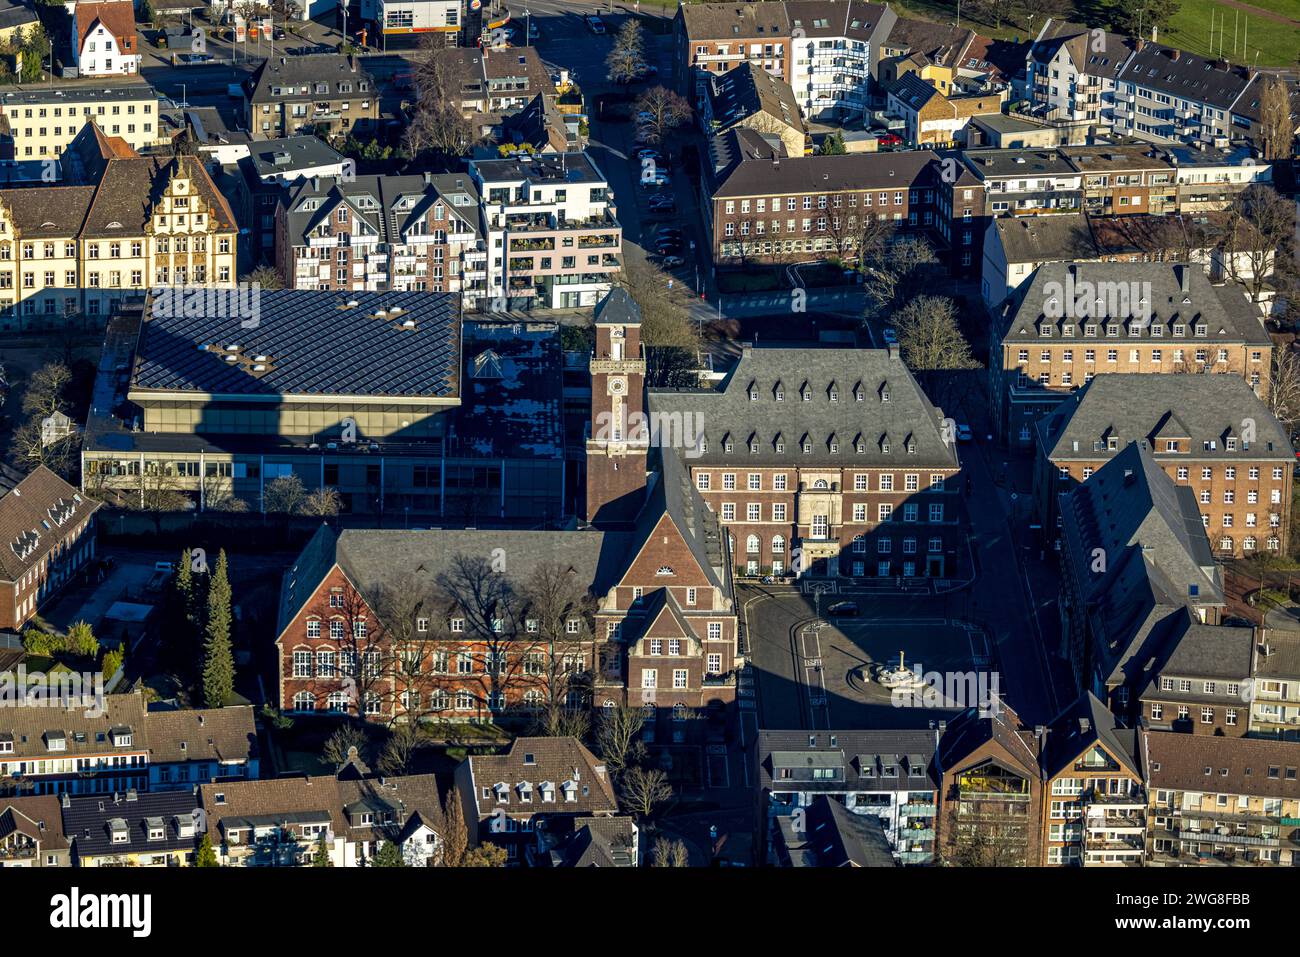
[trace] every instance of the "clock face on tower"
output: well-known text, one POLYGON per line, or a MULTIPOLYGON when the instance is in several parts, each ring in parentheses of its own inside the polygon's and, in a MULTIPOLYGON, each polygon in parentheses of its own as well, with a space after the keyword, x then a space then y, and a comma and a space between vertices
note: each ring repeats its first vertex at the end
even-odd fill
POLYGON ((608 379, 607 388, 610 395, 621 395, 625 394, 627 386, 626 379, 621 376, 612 376, 608 379))

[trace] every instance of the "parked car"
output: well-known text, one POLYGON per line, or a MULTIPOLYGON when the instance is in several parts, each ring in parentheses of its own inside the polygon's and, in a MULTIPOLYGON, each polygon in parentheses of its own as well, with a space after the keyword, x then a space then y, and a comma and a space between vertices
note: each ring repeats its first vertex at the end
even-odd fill
POLYGON ((640 179, 640 184, 643 189, 650 189, 659 188, 669 185, 670 179, 666 173, 662 171, 655 171, 651 177, 644 177, 640 179))
POLYGON ((964 423, 957 423, 956 428, 956 434, 958 442, 969 442, 973 441, 973 432, 970 426, 964 423))
POLYGON ((859 608, 856 602, 850 601, 840 601, 829 606, 827 613, 832 617, 856 617, 859 613, 859 608))
POLYGON ((885 327, 882 333, 882 337, 885 343, 889 345, 896 345, 898 341, 896 330, 892 327, 885 327))
POLYGON ((666 238, 658 241, 655 250, 660 256, 679 255, 682 251, 682 244, 680 239, 672 239, 666 238))
POLYGON ((878 138, 878 145, 883 148, 892 149, 897 148, 903 145, 903 141, 901 137, 893 133, 885 133, 878 138))
POLYGON ((670 194, 658 194, 651 197, 648 205, 650 210, 657 213, 672 213, 676 212, 676 203, 675 198, 670 194))
POLYGON ((662 155, 657 149, 648 147, 644 147, 635 151, 635 155, 639 160, 652 159, 656 164, 660 164, 664 161, 662 155))
POLYGON ((661 264, 665 269, 673 269, 680 268, 685 265, 685 260, 681 256, 673 255, 665 255, 661 264))
POLYGON ((591 33, 598 35, 604 35, 607 31, 604 23, 600 17, 596 15, 587 15, 585 19, 586 24, 591 33))

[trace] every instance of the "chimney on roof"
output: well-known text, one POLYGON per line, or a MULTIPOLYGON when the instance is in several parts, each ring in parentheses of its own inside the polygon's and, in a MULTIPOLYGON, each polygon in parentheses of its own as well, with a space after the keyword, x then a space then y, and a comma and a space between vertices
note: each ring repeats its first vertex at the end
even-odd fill
POLYGON ((1135 39, 1134 47, 1136 52, 1142 52, 1145 47, 1146 43, 1145 38, 1139 37, 1135 39))
POLYGON ((1175 61, 1180 60, 1182 54, 1181 50, 1177 48, 1173 48, 1170 52, 1170 58, 1175 61))
POLYGON ((68 791, 64 791, 61 796, 61 807, 65 809, 70 808, 70 796, 68 791))
POLYGON ((1134 471, 1131 469, 1125 469, 1123 477, 1123 482, 1124 486, 1131 486, 1135 481, 1134 471))
POLYGON ((423 176, 425 186, 431 185, 432 181, 432 172, 426 171, 423 176))
POLYGON ((1190 272, 1188 264, 1182 264, 1177 267, 1179 272, 1179 281, 1180 291, 1187 294, 1190 290, 1190 272))
POLYGON ((1089 733, 1091 729, 1090 719, 1085 717, 1081 717, 1078 722, 1080 733, 1085 735, 1089 733))

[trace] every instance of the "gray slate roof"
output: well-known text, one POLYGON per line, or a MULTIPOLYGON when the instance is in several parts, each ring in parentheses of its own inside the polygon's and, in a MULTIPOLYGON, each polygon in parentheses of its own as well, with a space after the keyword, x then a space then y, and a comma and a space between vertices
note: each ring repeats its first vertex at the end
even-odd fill
POLYGON ((440 576, 451 569, 453 560, 462 555, 490 558, 496 549, 502 549, 509 579, 520 585, 543 563, 555 562, 573 570, 577 580, 590 586, 591 593, 602 597, 616 582, 631 551, 632 537, 626 532, 513 530, 433 530, 347 529, 340 533, 323 524, 283 577, 278 632, 282 632, 294 615, 302 608, 331 567, 337 563, 368 602, 375 602, 385 586, 390 586, 402 575, 410 575, 418 585, 434 589, 440 576))
POLYGON ((129 792, 71 797, 66 807, 62 808, 63 829, 79 858, 123 854, 163 853, 173 851, 193 851, 200 837, 196 830, 191 836, 181 836, 176 819, 191 823, 198 801, 193 791, 170 791, 165 792, 129 792), (111 823, 115 821, 124 821, 127 840, 123 843, 113 843, 111 823), (149 840, 149 819, 160 819, 163 826, 163 839, 149 840))
POLYGON ((342 163, 344 156, 316 135, 300 135, 250 144, 250 161, 257 177, 278 178, 297 171, 342 163))
POLYGON ((1117 437, 1119 450, 1136 441, 1151 442, 1150 451, 1158 461, 1198 461, 1210 459, 1232 462, 1291 462, 1293 454, 1287 432, 1241 376, 1234 374, 1147 374, 1109 373, 1097 376, 1038 424, 1040 447, 1052 462, 1095 459, 1116 454, 1106 448, 1108 437, 1117 437), (1190 453, 1163 451, 1162 437, 1190 439, 1190 453), (1244 441, 1244 422, 1254 423, 1255 441, 1244 441), (1225 439, 1237 438, 1236 451, 1226 450, 1225 439))
POLYGON ((777 160, 748 160, 738 163, 720 182, 714 193, 715 198, 771 195, 793 193, 829 193, 868 189, 907 190, 935 171, 939 157, 929 149, 896 152, 788 157, 777 160))
POLYGON ((1119 725, 1117 719, 1090 690, 1068 705, 1049 725, 1043 752, 1043 768, 1047 777, 1054 777, 1066 769, 1096 745, 1102 745, 1122 767, 1141 779, 1136 730, 1119 725))
POLYGON ((322 54, 286 56, 267 59, 259 66, 249 84, 251 89, 250 101, 255 103, 270 102, 296 102, 313 100, 323 96, 334 98, 351 96, 363 99, 376 93, 372 78, 362 68, 359 60, 340 54, 322 54), (314 93, 315 84, 322 82, 328 85, 329 91, 324 94, 314 93), (341 85, 351 84, 351 92, 341 91, 341 85), (367 86, 365 90, 361 89, 362 82, 367 86))
POLYGON ((1142 668, 1165 644, 1163 629, 1171 627, 1186 606, 1224 605, 1222 570, 1215 564, 1193 490, 1176 484, 1156 463, 1145 443, 1132 442, 1086 481, 1060 496, 1064 561, 1073 566, 1073 578, 1081 583, 1088 611, 1104 624, 1104 647, 1093 649, 1101 658, 1101 671, 1114 683, 1135 679, 1127 673, 1135 666, 1142 668), (1106 556, 1103 571, 1093 571, 1097 554, 1106 556))
POLYGON ((230 395, 374 395, 452 399, 457 396, 460 353, 460 317, 456 295, 424 292, 350 293, 343 295, 312 291, 262 291, 256 327, 244 328, 240 311, 223 307, 197 316, 159 315, 157 307, 141 326, 131 389, 176 391, 230 395), (266 371, 255 373, 250 360, 266 355, 266 371), (241 361, 227 362, 228 346, 238 344, 241 361), (414 329, 402 324, 413 319, 414 329))
MULTIPOLYGON (((1009 321, 1003 341, 1009 345, 1029 345, 1040 341, 1042 324, 1049 324, 1053 331, 1045 343, 1072 342, 1127 348, 1137 345, 1191 348, 1230 343, 1270 345, 1272 340, 1236 285, 1212 284, 1199 265, 1156 262, 1082 262, 1048 261, 1044 252, 1025 250, 1031 261, 1044 262, 1007 302, 1009 321), (1135 317, 1083 316, 1080 301, 1101 284, 1121 284, 1125 290, 1137 290, 1139 296, 1130 295, 1132 313, 1142 313, 1139 300, 1150 290, 1149 322, 1138 336, 1130 334, 1135 317), (1085 326, 1096 325, 1097 336, 1086 337, 1085 326), (1205 325, 1205 336, 1195 335, 1197 325, 1205 325), (1071 337, 1063 334, 1066 325, 1073 327, 1071 337), (1116 335, 1108 335, 1108 325, 1116 326, 1116 335), (1152 328, 1159 326, 1160 336, 1153 335, 1152 328), (1068 301, 1072 289, 1075 301, 1068 301)), ((1012 224, 1028 220, 997 219, 1000 234, 1016 236, 1025 231, 1012 224)), ((1074 220, 1075 216, 1041 216, 1032 220, 1074 220)), ((1087 301, 1086 311, 1097 313, 1095 302, 1087 301)))
POLYGON ((756 748, 759 770, 757 787, 771 791, 899 791, 932 789, 937 787, 939 771, 934 762, 937 746, 936 732, 925 730, 850 730, 841 731, 759 730, 756 748), (844 777, 841 781, 781 780, 774 775, 778 767, 839 767, 844 777), (896 775, 886 777, 881 771, 890 767, 896 768, 896 775), (917 778, 910 774, 912 768, 922 768, 923 774, 917 778))
POLYGON ((707 451, 689 459, 691 465, 835 465, 845 467, 959 467, 955 442, 945 442, 941 412, 932 405, 898 355, 885 350, 810 348, 758 348, 745 346, 739 362, 716 389, 683 390, 649 389, 646 402, 651 413, 693 413, 707 442, 707 451), (807 437, 813 452, 804 455, 800 447, 807 437), (915 443, 915 453, 906 451, 909 438, 915 443), (758 444, 758 453, 750 452, 750 440, 758 444), (734 445, 731 453, 724 450, 728 440, 734 445), (786 449, 776 451, 778 437, 786 449), (810 400, 800 399, 804 388, 810 400), (832 439, 839 451, 831 452, 832 439))
POLYGON ((1189 52, 1147 42, 1128 59, 1119 78, 1124 82, 1137 84, 1177 98, 1203 102, 1219 109, 1229 109, 1249 84, 1250 71, 1245 67, 1201 57, 1189 52))
POLYGON ((1027 217, 997 217, 992 225, 1003 248, 1007 262, 1011 264, 1091 259, 1098 255, 1088 218, 1082 211, 1077 212, 1027 217))

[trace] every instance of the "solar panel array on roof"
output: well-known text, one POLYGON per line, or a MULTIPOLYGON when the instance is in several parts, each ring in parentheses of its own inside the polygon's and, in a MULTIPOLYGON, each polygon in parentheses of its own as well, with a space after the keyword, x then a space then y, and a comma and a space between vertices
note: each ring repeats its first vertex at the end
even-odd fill
POLYGON ((352 395, 457 397, 461 322, 456 297, 440 293, 348 293, 284 290, 262 292, 254 310, 230 308, 214 296, 204 309, 154 309, 141 329, 132 387, 138 389, 253 395, 352 395))

